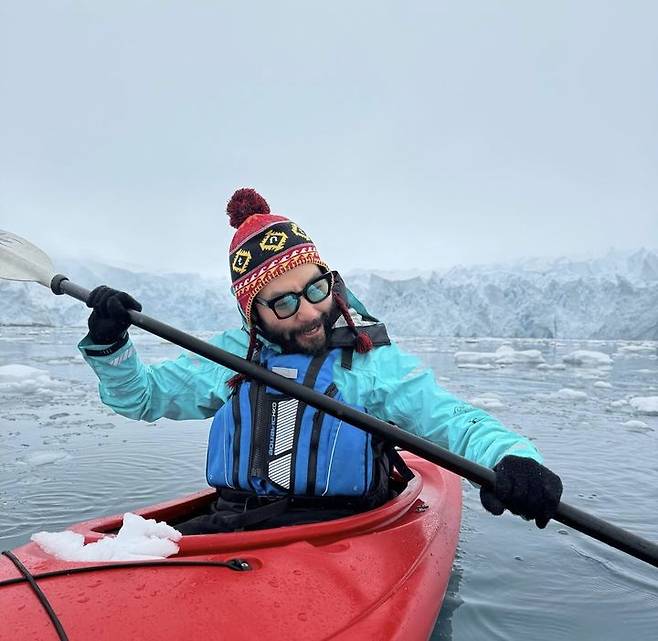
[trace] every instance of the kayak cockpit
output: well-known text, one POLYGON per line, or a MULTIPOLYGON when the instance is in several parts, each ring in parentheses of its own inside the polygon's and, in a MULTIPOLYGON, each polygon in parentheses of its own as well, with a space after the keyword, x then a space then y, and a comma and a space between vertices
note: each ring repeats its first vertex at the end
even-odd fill
MULTIPOLYGON (((377 508, 339 518, 285 526, 215 534, 200 534, 184 536, 179 543, 180 547, 179 555, 202 552, 242 549, 262 546, 264 540, 270 545, 281 545, 302 539, 323 544, 354 534, 366 533, 398 519, 416 503, 423 487, 422 473, 414 468, 414 478, 407 483, 399 479, 393 483, 392 498, 377 508)), ((166 522, 173 527, 206 509, 216 499, 216 492, 212 487, 202 491, 180 498, 135 511, 142 517, 166 522)), ((121 528, 123 515, 119 514, 81 523, 71 529, 84 535, 87 543, 98 540, 109 534, 114 534, 121 528)))

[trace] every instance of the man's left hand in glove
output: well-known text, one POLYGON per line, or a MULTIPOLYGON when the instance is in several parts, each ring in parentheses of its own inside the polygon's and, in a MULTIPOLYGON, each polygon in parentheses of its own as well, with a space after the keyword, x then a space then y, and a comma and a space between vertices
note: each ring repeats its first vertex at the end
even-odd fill
POLYGON ((531 458, 509 455, 502 458, 493 469, 496 475, 494 487, 481 486, 480 499, 485 509, 495 515, 500 515, 507 509, 514 514, 522 516, 525 520, 534 520, 538 528, 545 528, 550 519, 555 516, 563 489, 560 477, 531 458))

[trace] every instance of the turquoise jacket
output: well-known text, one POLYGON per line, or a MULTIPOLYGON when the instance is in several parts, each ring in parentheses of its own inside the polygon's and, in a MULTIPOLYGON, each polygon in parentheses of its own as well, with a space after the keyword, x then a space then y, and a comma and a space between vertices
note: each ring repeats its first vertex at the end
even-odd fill
MULTIPOLYGON (((506 454, 529 457, 541 463, 543 458, 528 440, 509 430, 489 414, 458 399, 437 384, 431 370, 421 367, 417 358, 404 352, 394 343, 363 354, 354 353, 351 369, 342 368, 338 358, 334 368, 334 381, 347 403, 366 408, 367 412, 482 465, 492 467, 506 454)), ((233 371, 192 353, 183 353, 177 359, 152 365, 142 363, 131 340, 109 356, 88 356, 85 349, 102 349, 87 336, 78 344, 83 356, 100 379, 99 391, 101 400, 116 412, 128 418, 152 422, 163 417, 178 420, 211 418, 227 400, 230 390, 226 382, 234 375, 233 371)), ((243 329, 233 329, 221 333, 210 340, 213 345, 242 357, 247 354, 248 336, 243 329)))

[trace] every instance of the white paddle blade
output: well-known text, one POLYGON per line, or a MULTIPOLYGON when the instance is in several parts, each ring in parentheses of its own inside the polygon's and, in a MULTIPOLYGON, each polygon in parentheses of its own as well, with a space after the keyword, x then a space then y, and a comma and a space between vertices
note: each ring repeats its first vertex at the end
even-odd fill
POLYGON ((54 267, 49 257, 41 250, 21 237, 6 231, 0 230, 0 278, 19 281, 33 281, 49 287, 55 272, 54 267))

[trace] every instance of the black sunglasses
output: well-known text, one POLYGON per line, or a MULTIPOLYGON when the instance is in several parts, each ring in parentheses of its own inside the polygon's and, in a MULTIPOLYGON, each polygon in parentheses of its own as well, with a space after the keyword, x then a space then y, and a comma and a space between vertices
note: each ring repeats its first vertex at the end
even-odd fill
POLYGON ((267 300, 256 298, 253 300, 258 304, 269 307, 274 313, 278 319, 282 320, 290 317, 297 313, 301 303, 302 295, 310 304, 316 304, 321 302, 327 298, 331 292, 333 285, 333 276, 332 272, 327 272, 307 283, 301 292, 288 292, 267 300))

